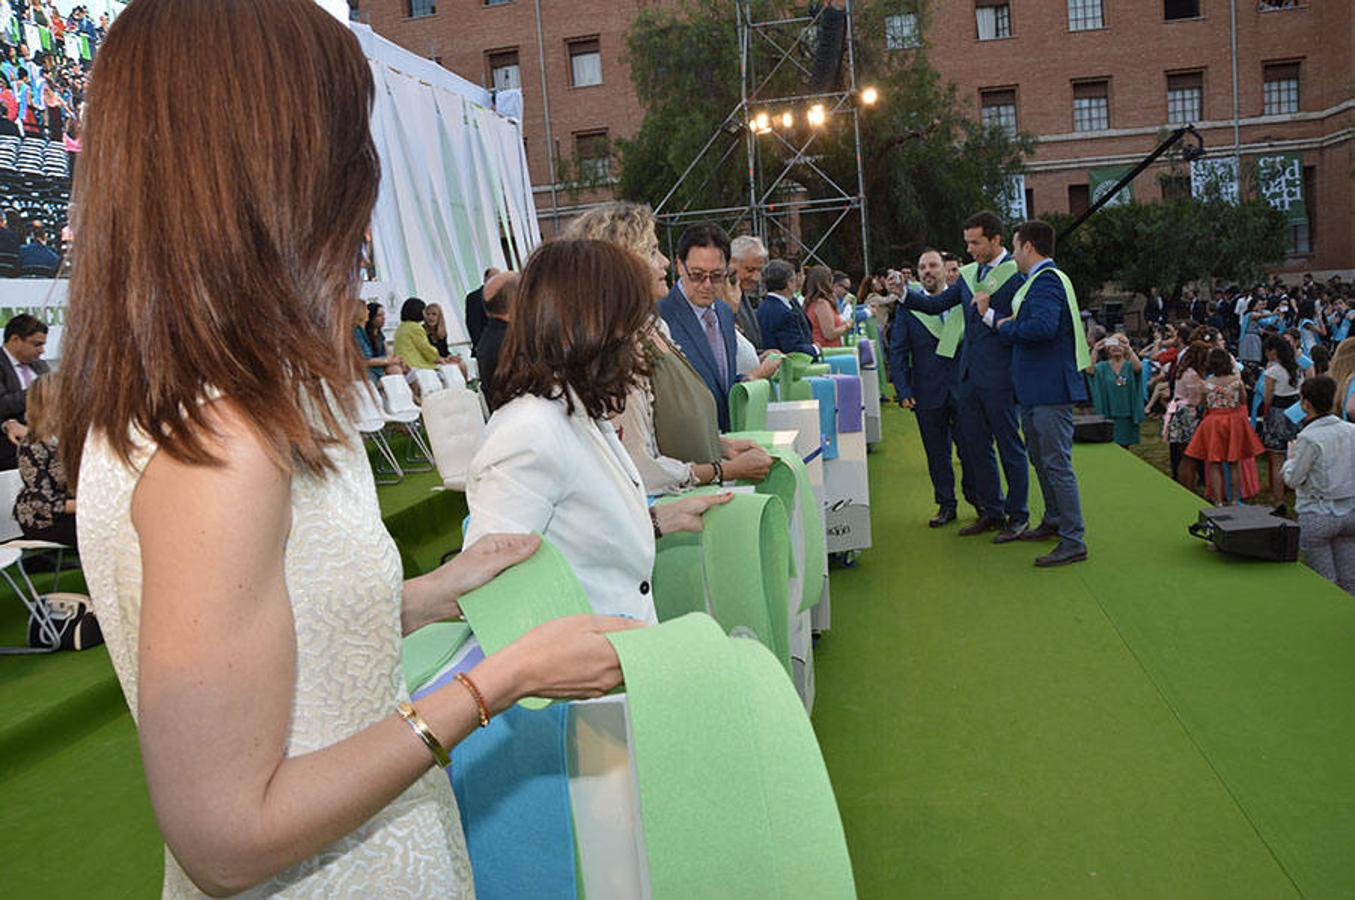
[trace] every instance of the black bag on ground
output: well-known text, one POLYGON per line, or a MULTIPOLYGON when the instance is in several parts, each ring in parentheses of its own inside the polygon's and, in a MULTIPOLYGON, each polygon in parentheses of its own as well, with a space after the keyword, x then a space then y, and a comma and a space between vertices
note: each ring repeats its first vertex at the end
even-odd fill
MULTIPOLYGON (((53 593, 45 596, 59 640, 58 650, 82 650, 103 644, 104 638, 88 597, 80 594, 64 593, 53 593)), ((38 620, 30 615, 28 630, 28 643, 30 647, 43 647, 50 646, 40 629, 38 620)))

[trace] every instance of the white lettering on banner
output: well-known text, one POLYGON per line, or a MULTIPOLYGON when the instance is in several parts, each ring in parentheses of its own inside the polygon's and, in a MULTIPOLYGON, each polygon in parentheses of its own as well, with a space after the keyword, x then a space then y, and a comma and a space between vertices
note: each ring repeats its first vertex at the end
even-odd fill
POLYGON ((1303 202, 1303 177, 1301 160, 1296 157, 1271 157, 1264 160, 1267 164, 1264 178, 1258 179, 1259 184, 1258 189, 1264 199, 1272 206, 1287 213, 1294 204, 1303 202))

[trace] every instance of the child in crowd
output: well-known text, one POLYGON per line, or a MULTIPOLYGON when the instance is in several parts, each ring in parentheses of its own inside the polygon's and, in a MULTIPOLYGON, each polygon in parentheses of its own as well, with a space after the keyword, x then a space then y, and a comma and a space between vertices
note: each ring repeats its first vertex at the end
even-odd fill
POLYGON ((1261 418, 1261 438, 1266 450, 1272 497, 1277 516, 1285 513, 1285 485, 1280 473, 1288 445, 1298 435, 1298 425, 1289 414, 1291 408, 1299 403, 1299 391, 1303 376, 1295 357, 1293 346, 1286 337, 1277 335, 1266 338, 1264 349, 1267 364, 1257 389, 1262 393, 1261 418))
POLYGON ((69 494, 66 476, 56 444, 55 429, 57 424, 56 393, 52 374, 44 374, 35 379, 27 392, 27 433, 17 448, 18 469, 23 483, 15 502, 14 513, 25 539, 48 541, 72 547, 76 546, 75 500, 69 494))
POLYGON ((1310 420, 1289 447, 1282 471, 1284 482, 1295 489, 1300 529, 1300 545, 1305 561, 1322 576, 1355 596, 1355 424, 1342 421, 1333 414, 1337 398, 1337 383, 1327 375, 1304 381, 1300 389, 1302 408, 1310 420))
POLYGON ((1204 391, 1205 415, 1185 451, 1185 455, 1200 462, 1206 469, 1209 494, 1217 505, 1226 505, 1230 498, 1238 502, 1259 492, 1259 480, 1255 459, 1265 450, 1248 420, 1243 386, 1230 355, 1224 350, 1213 348, 1207 358, 1204 391), (1228 465, 1231 475, 1229 484, 1225 483, 1224 464, 1228 465))

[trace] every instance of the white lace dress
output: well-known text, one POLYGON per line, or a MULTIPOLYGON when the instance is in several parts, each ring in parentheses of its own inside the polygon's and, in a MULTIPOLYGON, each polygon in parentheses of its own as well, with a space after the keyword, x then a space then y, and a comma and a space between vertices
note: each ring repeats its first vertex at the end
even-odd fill
MULTIPOLYGON (((296 756, 332 745, 390 715, 398 702, 408 698, 400 668, 402 571, 398 552, 383 524, 367 459, 355 434, 349 444, 330 451, 339 470, 325 479, 297 473, 291 486, 291 529, 285 553, 285 573, 295 622, 298 667, 286 754, 296 756)), ((454 799, 446 773, 434 768, 354 833, 244 895, 250 897, 473 897, 474 891, 469 861, 454 799)), ((112 660, 134 718, 137 714, 137 655, 142 576, 139 540, 131 521, 131 497, 153 447, 142 448, 128 468, 99 437, 88 441, 80 470, 79 540, 84 572, 112 660)), ((202 897, 167 850, 164 896, 202 897)))

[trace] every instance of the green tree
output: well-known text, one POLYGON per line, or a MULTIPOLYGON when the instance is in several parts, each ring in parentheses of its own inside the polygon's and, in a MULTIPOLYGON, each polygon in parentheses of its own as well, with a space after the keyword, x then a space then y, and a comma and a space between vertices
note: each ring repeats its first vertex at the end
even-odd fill
MULTIPOLYGON (((1010 209, 1011 178, 1033 146, 1030 136, 1011 137, 999 128, 983 128, 952 85, 944 84, 926 57, 927 4, 918 0, 858 3, 855 24, 858 84, 876 86, 882 98, 877 107, 861 109, 862 163, 872 257, 877 266, 909 263, 925 245, 962 250, 961 220, 979 208, 1010 209), (917 47, 890 50, 886 46, 885 15, 914 12, 919 25, 917 47)), ((636 19, 628 38, 628 58, 637 95, 648 113, 634 137, 621 141, 620 195, 657 205, 714 134, 712 145, 664 211, 733 208, 748 205, 747 160, 742 122, 725 123, 740 99, 739 62, 734 4, 712 0, 689 0, 679 7, 647 10, 636 19)), ((855 193, 857 173, 849 116, 834 117, 811 148, 815 165, 850 193, 855 193)), ((841 227, 819 253, 837 267, 859 270, 862 253, 858 227, 841 227)), ((783 65, 759 96, 791 96, 805 93, 803 74, 794 65, 783 65)), ((759 139, 759 154, 766 171, 779 170, 783 151, 774 135, 759 139)), ((805 215, 800 219, 804 242, 813 246, 834 217, 805 215)), ((796 164, 789 179, 813 192, 824 182, 805 164, 796 164)), ((773 71, 776 51, 755 39, 755 72, 773 71)), ((813 42, 799 41, 796 52, 807 64, 813 42)), ((754 14, 770 18, 772 3, 754 14)))

